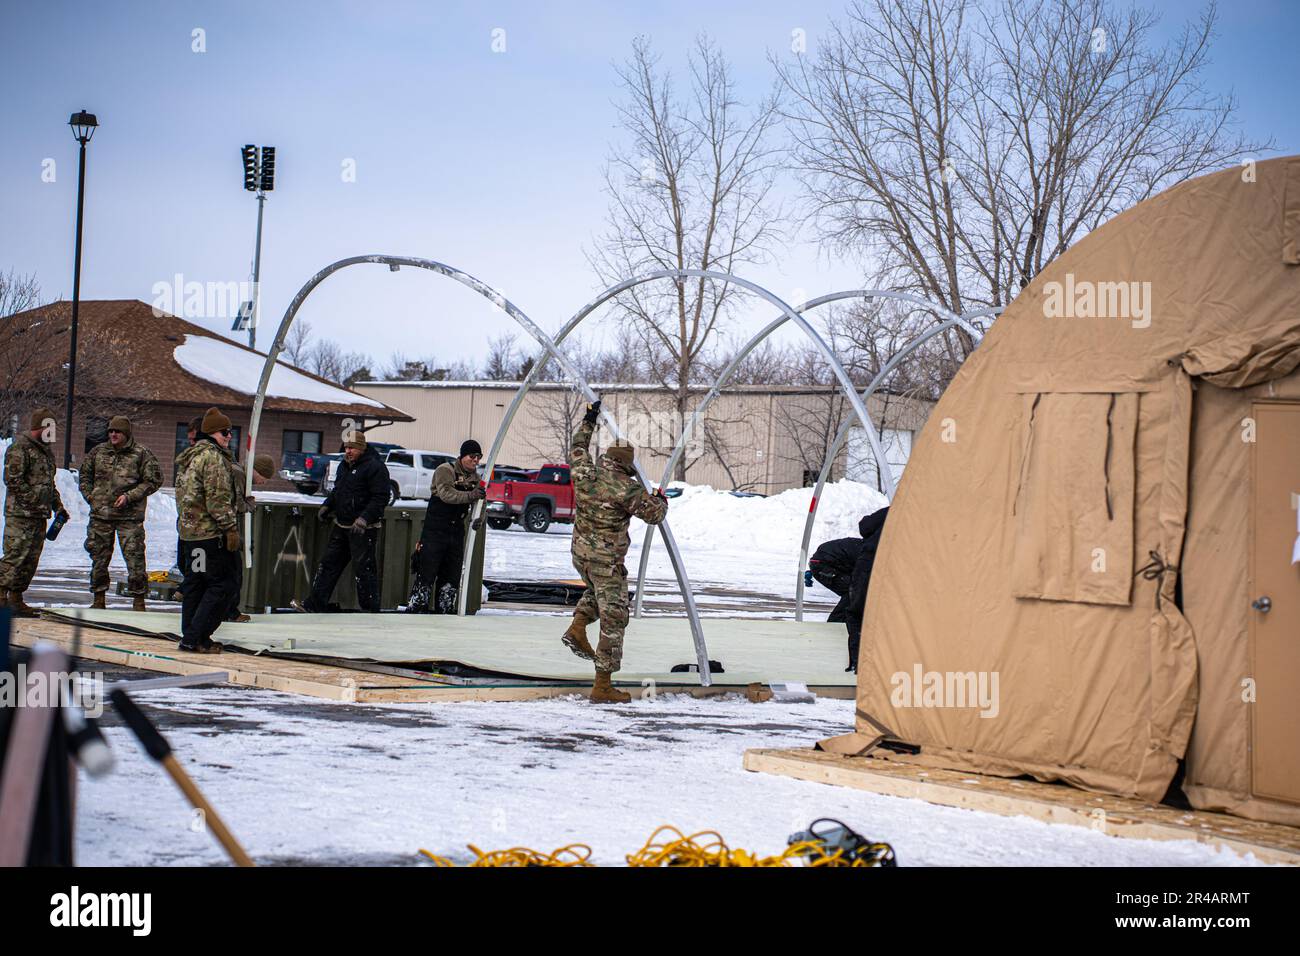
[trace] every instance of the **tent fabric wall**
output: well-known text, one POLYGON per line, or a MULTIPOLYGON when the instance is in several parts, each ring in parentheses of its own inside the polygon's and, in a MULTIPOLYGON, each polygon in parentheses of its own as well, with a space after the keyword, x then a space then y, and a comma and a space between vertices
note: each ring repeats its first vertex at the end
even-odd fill
POLYGON ((1245 603, 1227 580, 1246 567, 1248 520, 1224 529, 1206 554, 1207 531, 1187 527, 1189 488, 1212 507, 1217 496, 1245 495, 1248 452, 1216 470, 1191 454, 1196 387, 1226 390, 1238 410, 1249 406, 1242 390, 1284 377, 1300 364, 1300 270, 1284 261, 1291 205, 1300 202, 1300 159, 1288 157, 1183 183, 1114 218, 1057 259, 1010 305, 954 379, 918 439, 890 514, 871 584, 860 659, 857 733, 823 742, 824 749, 855 753, 876 736, 876 722, 921 748, 923 762, 979 772, 1033 776, 1156 801, 1163 796, 1194 733, 1224 740, 1232 752, 1192 750, 1193 798, 1208 798, 1205 786, 1239 787, 1248 757, 1237 714, 1222 704, 1222 674, 1199 688, 1219 696, 1198 711, 1198 667, 1244 655, 1245 603), (952 698, 966 674, 998 690, 995 708, 952 698), (1203 625, 1184 616, 1178 605, 1178 568, 1198 569, 1183 585, 1183 603, 1203 625), (1192 600, 1187 590, 1216 568, 1222 579, 1192 600), (931 699, 917 692, 917 676, 947 687, 931 699))

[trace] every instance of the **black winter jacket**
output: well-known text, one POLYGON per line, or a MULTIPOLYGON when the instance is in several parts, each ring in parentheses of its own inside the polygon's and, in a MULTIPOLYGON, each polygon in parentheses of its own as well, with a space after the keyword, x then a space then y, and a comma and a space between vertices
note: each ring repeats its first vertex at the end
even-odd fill
POLYGON ((815 551, 810 559, 810 569, 816 572, 847 576, 851 574, 861 551, 863 543, 861 537, 851 537, 831 540, 820 545, 815 551))
POLYGON ((334 511, 335 522, 344 526, 352 524, 357 517, 363 517, 370 526, 381 521, 390 496, 390 479, 388 469, 375 450, 368 447, 358 458, 355 463, 348 463, 346 459, 340 462, 334 487, 325 500, 323 508, 334 511))
POLYGON ((861 550, 852 572, 852 584, 850 592, 849 621, 848 625, 851 637, 856 637, 861 628, 874 562, 889 509, 888 506, 862 518, 859 523, 859 530, 862 536, 861 550))

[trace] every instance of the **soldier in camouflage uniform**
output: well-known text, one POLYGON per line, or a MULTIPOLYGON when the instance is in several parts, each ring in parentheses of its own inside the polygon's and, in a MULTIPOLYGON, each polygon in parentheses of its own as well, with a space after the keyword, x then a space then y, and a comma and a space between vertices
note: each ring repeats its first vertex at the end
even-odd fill
POLYGON ((51 448, 55 438, 55 414, 47 408, 41 408, 32 413, 27 433, 15 437, 5 456, 4 479, 7 493, 4 512, 3 556, 0 560, 0 606, 8 606, 15 614, 34 617, 36 612, 21 600, 37 569, 51 513, 68 517, 56 487, 55 478, 57 468, 51 448))
POLYGON ((626 444, 614 444, 597 462, 592 460, 589 448, 599 414, 600 401, 589 404, 582 424, 573 437, 569 456, 576 511, 572 543, 573 564, 587 586, 576 608, 573 621, 561 640, 578 656, 595 662, 596 676, 591 697, 594 702, 628 702, 631 696, 613 688, 610 675, 621 667, 624 631, 628 621, 627 571, 623 562, 629 546, 628 525, 633 515, 652 525, 665 519, 668 505, 663 497, 650 494, 642 487, 633 470, 634 449, 626 444), (599 644, 593 653, 586 636, 586 626, 598 618, 601 624, 599 644))
POLYGON ((133 596, 133 610, 144 611, 147 582, 144 523, 148 498, 162 485, 162 474, 156 456, 133 439, 131 422, 123 416, 115 416, 108 424, 108 441, 95 446, 84 459, 79 474, 79 490, 91 509, 84 549, 92 556, 90 588, 94 596, 92 608, 105 608, 105 593, 110 585, 109 568, 116 537, 128 570, 127 590, 133 596))
POLYGON ((228 449, 232 436, 231 421, 214 406, 204 415, 196 443, 177 457, 177 498, 183 567, 181 650, 204 653, 219 653, 223 646, 211 640, 238 592, 238 565, 241 542, 236 513, 236 492, 232 472, 233 457, 228 449))

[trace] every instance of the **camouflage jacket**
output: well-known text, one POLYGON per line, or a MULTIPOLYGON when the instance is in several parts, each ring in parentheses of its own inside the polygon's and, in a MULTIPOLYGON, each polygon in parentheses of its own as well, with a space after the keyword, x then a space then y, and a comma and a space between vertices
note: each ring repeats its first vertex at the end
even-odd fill
POLYGON ((4 465, 4 479, 6 487, 5 516, 9 517, 47 520, 53 512, 65 510, 55 483, 56 465, 51 447, 23 434, 15 437, 5 456, 4 465))
POLYGON ((237 515, 241 515, 251 511, 255 503, 254 496, 245 494, 247 483, 247 472, 241 464, 232 460, 230 463, 234 508, 237 515))
POLYGON ((178 475, 176 493, 179 522, 179 535, 182 540, 203 540, 217 537, 237 525, 235 506, 236 493, 231 469, 233 459, 229 452, 220 448, 215 442, 201 438, 195 445, 179 454, 176 461, 178 475))
POLYGON ((162 473, 155 456, 146 448, 131 438, 118 450, 109 442, 100 443, 88 453, 82 463, 79 475, 79 485, 82 496, 90 504, 92 517, 108 520, 144 521, 146 514, 147 498, 156 492, 162 483, 162 473), (122 508, 115 507, 114 502, 124 493, 127 500, 122 508))
POLYGON ((603 455, 599 463, 591 458, 589 447, 596 425, 584 422, 573 436, 569 457, 576 512, 572 542, 572 554, 577 558, 621 563, 629 547, 628 528, 631 516, 636 516, 651 525, 663 522, 667 512, 667 502, 647 492, 636 477, 603 455))

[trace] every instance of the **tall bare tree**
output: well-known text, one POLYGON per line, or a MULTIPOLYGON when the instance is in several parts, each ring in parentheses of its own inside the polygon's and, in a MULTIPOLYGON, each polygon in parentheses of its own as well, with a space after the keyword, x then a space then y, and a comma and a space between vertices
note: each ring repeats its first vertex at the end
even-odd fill
MULTIPOLYGON (((689 93, 679 97, 671 74, 662 69, 646 38, 634 41, 631 59, 617 72, 626 96, 618 111, 628 141, 613 152, 605 169, 609 199, 608 228, 590 259, 603 281, 611 284, 632 275, 661 269, 697 269, 727 272, 767 258, 777 237, 781 212, 771 193, 779 161, 772 134, 779 118, 775 93, 747 111, 736 95, 736 82, 722 53, 705 37, 700 37, 691 53, 689 93)), ((625 292, 615 301, 622 322, 643 344, 653 379, 673 393, 680 435, 688 416, 692 378, 732 310, 737 288, 703 279, 646 284, 625 292)), ((676 477, 684 480, 686 464, 681 462, 676 477)))
MULTIPOLYGON (((832 246, 874 260, 877 280, 918 293, 958 313, 979 304, 1003 306, 1044 267, 1078 238, 1124 209, 1182 180, 1230 162, 1261 146, 1247 142, 1232 129, 1236 101, 1202 86, 1216 14, 1212 4, 1168 44, 1156 41, 1157 14, 1101 0, 856 0, 813 55, 776 65, 788 95, 797 162, 813 210, 832 246)), ((958 337, 963 351, 974 346, 965 335, 958 337)))

